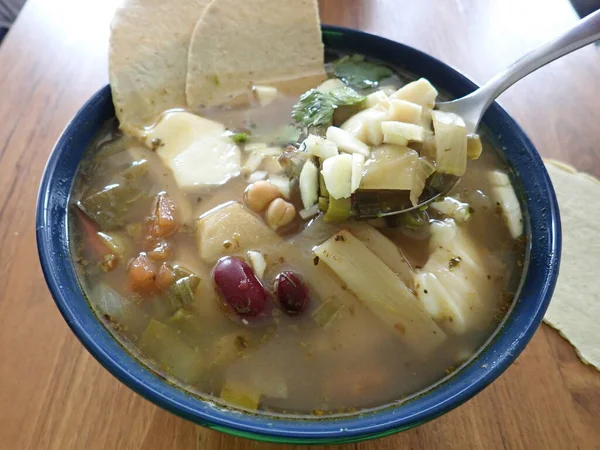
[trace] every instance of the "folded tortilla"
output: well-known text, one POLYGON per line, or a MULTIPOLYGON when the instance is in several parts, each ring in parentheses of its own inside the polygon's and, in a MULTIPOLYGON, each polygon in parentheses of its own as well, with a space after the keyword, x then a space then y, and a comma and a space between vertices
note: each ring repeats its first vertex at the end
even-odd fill
POLYGON ((574 346, 579 357, 586 363, 600 370, 600 289, 598 265, 600 264, 600 214, 597 206, 600 195, 600 181, 584 173, 579 173, 572 167, 556 161, 546 161, 546 166, 557 194, 562 224, 562 251, 560 273, 553 297, 545 317, 544 321, 554 328, 574 346))
POLYGON ((213 0, 200 18, 194 30, 189 49, 186 93, 188 105, 193 108, 228 104, 247 97, 252 85, 268 85, 290 94, 299 94, 315 86, 326 77, 324 69, 324 48, 322 44, 317 0, 287 0, 283 1, 261 0, 213 0))
POLYGON ((128 133, 138 134, 140 129, 152 125, 165 110, 186 107, 185 85, 189 44, 195 24, 210 0, 196 0, 184 2, 174 2, 155 7, 157 0, 134 0, 139 4, 150 6, 135 6, 117 9, 112 23, 109 52, 109 74, 116 114, 119 120, 121 129, 128 133))

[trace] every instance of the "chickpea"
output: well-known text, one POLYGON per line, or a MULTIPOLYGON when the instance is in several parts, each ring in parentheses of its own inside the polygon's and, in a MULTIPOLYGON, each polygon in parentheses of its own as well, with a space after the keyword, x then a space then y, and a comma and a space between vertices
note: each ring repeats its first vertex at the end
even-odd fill
POLYGON ((266 220, 268 225, 275 230, 292 222, 296 214, 295 207, 290 203, 280 198, 277 198, 271 202, 266 211, 266 220))
POLYGON ((277 187, 270 182, 262 180, 253 183, 246 189, 246 203, 249 208, 256 212, 262 212, 274 200, 281 196, 281 193, 277 187))

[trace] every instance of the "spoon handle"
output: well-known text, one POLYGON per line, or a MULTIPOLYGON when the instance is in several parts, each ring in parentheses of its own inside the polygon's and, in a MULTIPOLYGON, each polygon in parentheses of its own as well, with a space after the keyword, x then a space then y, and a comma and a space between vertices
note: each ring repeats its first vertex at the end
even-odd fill
POLYGON ((474 133, 481 118, 489 106, 499 95, 516 82, 543 66, 565 55, 600 39, 600 9, 581 20, 568 30, 556 38, 526 54, 502 72, 495 76, 474 92, 459 100, 447 103, 448 107, 443 109, 456 111, 460 116, 463 112, 468 126, 474 133))

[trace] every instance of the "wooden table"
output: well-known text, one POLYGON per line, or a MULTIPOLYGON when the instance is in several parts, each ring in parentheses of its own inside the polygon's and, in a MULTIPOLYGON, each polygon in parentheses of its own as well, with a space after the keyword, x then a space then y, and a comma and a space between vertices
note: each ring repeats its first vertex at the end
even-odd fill
MULTIPOLYGON (((250 449, 277 448, 219 434, 196 426, 155 407, 120 384, 87 353, 66 326, 47 291, 38 262, 34 232, 34 204, 42 169, 55 140, 82 103, 107 81, 107 49, 108 25, 117 0, 30 0, 0 50, 0 450, 41 449, 250 449)), ((600 448, 600 373, 580 363, 572 349, 553 331, 544 325, 519 359, 498 381, 465 405, 435 421, 394 437, 348 446, 358 449, 591 449, 600 448)), ((322 21, 359 28, 423 49, 481 82, 522 54, 577 20, 567 0, 331 0, 322 2, 322 21)), ((500 99, 527 131, 543 156, 561 159, 600 177, 600 50, 593 45, 552 64, 521 82, 500 99)))

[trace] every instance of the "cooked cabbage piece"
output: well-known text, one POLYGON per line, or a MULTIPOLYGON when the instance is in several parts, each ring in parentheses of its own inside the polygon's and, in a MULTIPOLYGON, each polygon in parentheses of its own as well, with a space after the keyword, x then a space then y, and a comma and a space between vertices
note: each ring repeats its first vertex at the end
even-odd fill
POLYGON ((462 334, 477 329, 485 328, 489 315, 485 313, 487 299, 500 297, 503 286, 497 279, 504 271, 504 264, 490 252, 477 246, 470 236, 451 219, 447 219, 442 222, 434 221, 431 225, 430 254, 428 261, 415 277, 415 285, 417 296, 431 316, 447 333, 462 334))
POLYGON ((511 236, 515 239, 523 234, 523 218, 521 208, 514 189, 507 174, 500 171, 497 170, 489 172, 488 178, 492 187, 490 195, 495 203, 500 207, 511 236))
POLYGON ((465 123, 461 117, 453 113, 438 111, 432 111, 433 124, 435 136, 436 156, 435 160, 438 172, 461 176, 466 172, 467 155, 467 135, 465 123))
POLYGON ((365 163, 365 168, 360 188, 366 190, 378 189, 403 190, 411 190, 413 186, 415 170, 415 166, 419 158, 418 152, 407 147, 387 144, 384 144, 373 149, 371 156, 365 163))
POLYGON ((445 341, 447 335, 436 324, 414 295, 390 268, 347 230, 343 230, 313 249, 314 254, 330 267, 367 308, 392 330, 412 350, 421 357, 425 357, 445 341))

